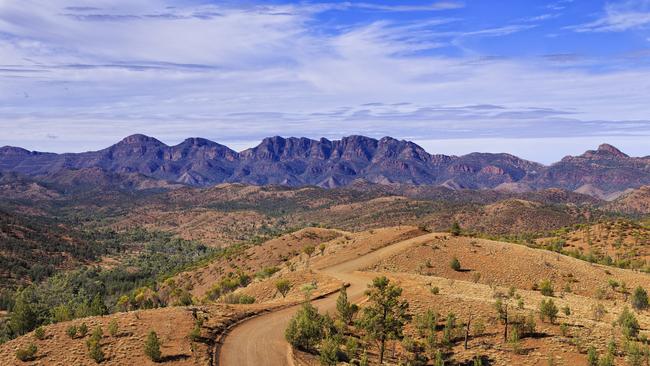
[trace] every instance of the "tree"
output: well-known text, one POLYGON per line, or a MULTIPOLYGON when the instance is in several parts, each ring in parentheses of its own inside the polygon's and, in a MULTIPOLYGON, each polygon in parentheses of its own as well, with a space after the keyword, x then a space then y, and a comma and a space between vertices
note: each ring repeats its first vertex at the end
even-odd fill
POLYGON ((325 254, 324 253, 326 249, 326 244, 323 243, 319 245, 319 249, 321 256, 325 254))
POLYGON ((303 252, 308 256, 309 259, 311 257, 315 250, 315 247, 312 245, 308 245, 303 248, 303 252))
POLYGON ((338 362, 338 355, 340 351, 339 344, 334 338, 328 337, 323 340, 320 351, 319 360, 321 365, 326 366, 335 366, 338 362))
POLYGON ((13 331, 18 335, 24 334, 34 329, 38 324, 38 318, 37 313, 33 306, 36 302, 34 292, 29 288, 22 290, 18 290, 15 300, 15 302, 10 315, 9 323, 13 331))
POLYGON ((450 229, 450 232, 452 236, 459 236, 461 233, 461 228, 458 222, 456 221, 454 221, 450 229))
POLYGON ((129 297, 126 295, 122 295, 118 300, 116 304, 117 308, 121 311, 123 312, 127 311, 129 307, 130 301, 129 297))
POLYGON ((101 295, 98 292, 94 297, 90 305, 90 313, 93 315, 106 315, 108 312, 108 310, 101 295))
POLYGON ((314 350, 324 336, 323 325, 323 317, 319 314, 317 309, 310 302, 304 302, 302 306, 290 321, 285 333, 286 340, 294 347, 304 350, 314 350))
POLYGON ((113 337, 115 337, 117 335, 118 331, 118 324, 116 319, 112 319, 109 324, 108 326, 109 334, 113 337))
POLYGON ((379 364, 383 363, 386 341, 394 339, 403 339, 403 326, 410 318, 407 313, 408 307, 408 302, 400 300, 402 289, 394 285, 384 276, 375 278, 366 291, 368 298, 368 306, 363 309, 363 314, 358 324, 364 329, 368 338, 377 342, 379 347, 379 364))
POLYGON ((632 312, 626 307, 625 307, 623 311, 617 320, 617 325, 621 326, 621 330, 624 336, 628 339, 636 338, 639 332, 640 328, 638 321, 632 312))
POLYGON ((450 264, 451 269, 452 269, 455 271, 460 271, 461 269, 461 265, 459 261, 455 256, 451 261, 450 264))
POLYGON ((555 304, 552 299, 543 299, 540 304, 540 318, 543 322, 547 319, 552 323, 554 323, 556 318, 559 311, 558 307, 555 304))
POLYGON ((636 310, 644 310, 648 308, 649 304, 648 299, 648 295, 646 291, 646 290, 639 286, 635 289, 631 299, 632 305, 632 307, 636 310))
POLYGON ((342 286, 339 292, 339 297, 337 298, 336 307, 339 317, 345 324, 350 324, 355 314, 358 310, 358 305, 352 304, 348 301, 347 292, 346 286, 342 286))
POLYGON ((100 363, 105 360, 105 355, 101 347, 100 341, 94 338, 90 338, 88 342, 88 347, 89 355, 96 363, 100 363))
POLYGON ((291 289, 292 285, 290 281, 285 279, 281 279, 276 282, 276 288, 279 293, 285 298, 288 293, 291 289))
POLYGON ((147 339, 145 343, 144 352, 146 356, 150 359, 155 362, 159 362, 161 359, 160 342, 157 335, 153 330, 149 332, 147 339))
POLYGON ((495 310, 497 311, 498 319, 502 321, 504 325, 504 341, 508 341, 508 327, 509 323, 508 312, 508 303, 504 304, 502 300, 498 298, 495 304, 495 310))
POLYGON ((94 329, 94 330, 90 338, 88 339, 87 344, 89 355, 97 364, 101 362, 106 358, 101 348, 101 344, 100 343, 103 336, 103 329, 99 326, 94 329))

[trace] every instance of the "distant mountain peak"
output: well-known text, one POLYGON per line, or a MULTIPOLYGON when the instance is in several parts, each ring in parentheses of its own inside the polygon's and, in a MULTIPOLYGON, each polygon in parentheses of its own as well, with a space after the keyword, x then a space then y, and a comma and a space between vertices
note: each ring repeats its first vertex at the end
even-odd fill
POLYGON ((620 150, 610 144, 604 143, 600 145, 599 144, 597 151, 602 152, 610 153, 611 154, 618 157, 629 157, 628 155, 620 151, 620 150))
POLYGON ((153 143, 156 144, 163 145, 165 144, 155 138, 142 134, 134 134, 129 136, 128 136, 121 140, 119 144, 130 144, 128 145, 137 144, 153 143))

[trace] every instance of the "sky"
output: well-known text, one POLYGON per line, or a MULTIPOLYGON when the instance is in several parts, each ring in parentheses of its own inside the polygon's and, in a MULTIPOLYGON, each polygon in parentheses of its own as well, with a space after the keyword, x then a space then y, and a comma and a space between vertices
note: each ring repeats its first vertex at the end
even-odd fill
POLYGON ((634 156, 650 156, 650 0, 583 0, 299 1, 103 0, 0 0, 0 145, 12 145, 40 151, 73 152, 102 149, 133 133, 145 133, 173 145, 189 137, 204 137, 240 150, 256 145, 263 137, 276 135, 337 139, 347 135, 388 136, 415 141, 431 153, 507 152, 547 164, 607 142, 634 156))

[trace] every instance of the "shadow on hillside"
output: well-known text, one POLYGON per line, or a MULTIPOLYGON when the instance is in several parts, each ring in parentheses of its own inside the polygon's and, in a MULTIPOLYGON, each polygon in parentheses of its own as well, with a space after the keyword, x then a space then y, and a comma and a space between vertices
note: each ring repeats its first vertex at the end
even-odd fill
POLYGON ((164 362, 179 361, 188 359, 192 356, 185 354, 179 354, 177 355, 170 355, 162 357, 161 362, 164 362))
MULTIPOLYGON (((488 356, 484 355, 480 356, 479 357, 481 361, 480 365, 487 366, 494 365, 495 361, 488 356)), ((474 366, 475 364, 475 359, 471 359, 457 364, 460 366, 474 366)))
POLYGON ((537 339, 541 339, 550 337, 552 336, 546 333, 536 332, 535 332, 526 336, 526 338, 537 339))

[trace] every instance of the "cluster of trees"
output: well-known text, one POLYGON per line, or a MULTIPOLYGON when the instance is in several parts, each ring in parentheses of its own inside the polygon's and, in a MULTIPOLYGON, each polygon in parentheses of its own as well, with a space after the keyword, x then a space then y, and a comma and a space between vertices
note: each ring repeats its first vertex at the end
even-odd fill
POLYGON ((469 329, 469 325, 460 324, 455 314, 451 313, 444 318, 430 310, 415 317, 414 325, 417 331, 416 335, 410 336, 404 333, 405 325, 413 321, 408 302, 401 298, 402 290, 383 276, 375 278, 366 291, 368 303, 361 309, 348 301, 346 289, 342 288, 337 300, 335 317, 319 314, 316 308, 307 300, 291 320, 285 332, 286 339, 293 347, 310 352, 318 352, 322 365, 333 365, 341 361, 355 362, 362 365, 368 365, 367 347, 375 347, 378 355, 378 364, 382 364, 386 357, 388 344, 401 341, 402 348, 407 351, 402 360, 410 365, 425 365, 430 358, 437 365, 442 365, 451 346, 458 341, 463 328, 469 329), (441 319, 445 322, 439 338, 438 324, 441 319))
POLYGON ((126 258, 117 266, 111 269, 106 269, 99 267, 86 267, 76 270, 59 273, 39 283, 35 283, 15 291, 10 301, 6 300, 10 321, 0 324, 0 341, 10 339, 30 331, 41 325, 96 315, 103 315, 113 311, 122 311, 141 308, 151 308, 170 305, 187 305, 193 301, 185 289, 170 288, 162 285, 163 279, 200 262, 208 260, 218 253, 215 249, 208 248, 196 242, 173 238, 171 234, 138 230, 129 232, 120 234, 123 241, 132 247, 136 244, 142 248, 137 255, 126 258))

